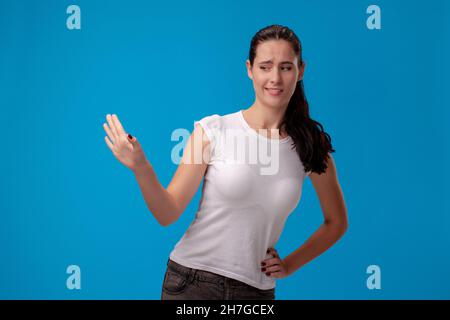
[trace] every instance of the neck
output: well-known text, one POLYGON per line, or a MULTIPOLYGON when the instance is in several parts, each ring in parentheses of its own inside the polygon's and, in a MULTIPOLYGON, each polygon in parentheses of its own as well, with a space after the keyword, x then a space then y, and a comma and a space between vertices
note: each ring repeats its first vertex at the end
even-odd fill
POLYGON ((283 119, 287 106, 278 108, 269 107, 259 103, 257 101, 249 108, 243 111, 245 117, 250 126, 255 129, 280 129, 280 136, 285 136, 284 130, 280 128, 281 123, 283 119))

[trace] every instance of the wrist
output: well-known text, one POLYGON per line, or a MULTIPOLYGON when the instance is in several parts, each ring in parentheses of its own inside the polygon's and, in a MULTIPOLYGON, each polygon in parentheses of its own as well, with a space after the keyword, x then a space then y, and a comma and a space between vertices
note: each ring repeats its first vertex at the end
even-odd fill
POLYGON ((146 160, 138 164, 132 168, 131 169, 135 175, 140 175, 146 171, 151 168, 151 165, 147 159, 144 159, 146 160))
POLYGON ((287 261, 284 258, 283 262, 286 272, 287 276, 289 276, 293 274, 296 270, 297 269, 293 269, 292 265, 287 261))

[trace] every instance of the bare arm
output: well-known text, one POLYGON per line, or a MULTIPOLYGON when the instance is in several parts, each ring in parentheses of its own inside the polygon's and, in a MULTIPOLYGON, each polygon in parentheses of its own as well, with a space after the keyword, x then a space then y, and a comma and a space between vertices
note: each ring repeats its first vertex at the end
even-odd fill
POLYGON ((136 170, 133 171, 148 209, 155 217, 159 224, 166 226, 170 224, 172 217, 178 215, 178 208, 175 200, 167 190, 161 185, 153 168, 147 160, 144 165, 136 170))
POLYGON ((166 190, 158 181, 156 175, 150 164, 148 163, 134 171, 135 175, 148 208, 153 213, 160 224, 166 226, 176 221, 182 214, 197 191, 205 173, 209 159, 210 144, 208 140, 201 137, 205 137, 203 129, 200 125, 196 125, 194 130, 189 138, 183 153, 181 161, 171 181, 166 190))
POLYGON ((116 115, 111 116, 107 115, 108 126, 105 122, 104 128, 108 135, 105 139, 106 143, 117 159, 133 171, 147 206, 150 211, 161 225, 166 226, 176 221, 185 209, 195 194, 205 173, 210 157, 210 143, 204 133, 203 129, 200 125, 196 125, 193 132, 189 138, 183 153, 182 159, 167 189, 164 188, 159 181, 153 168, 147 159, 136 137, 129 138, 116 115))
POLYGON ((311 173, 310 178, 317 193, 324 216, 324 222, 310 238, 299 248, 283 259, 286 269, 287 274, 291 274, 301 267, 321 254, 329 248, 342 237, 348 227, 347 211, 341 189, 338 181, 336 169, 334 161, 330 153, 328 161, 328 167, 325 173, 320 174, 311 173))

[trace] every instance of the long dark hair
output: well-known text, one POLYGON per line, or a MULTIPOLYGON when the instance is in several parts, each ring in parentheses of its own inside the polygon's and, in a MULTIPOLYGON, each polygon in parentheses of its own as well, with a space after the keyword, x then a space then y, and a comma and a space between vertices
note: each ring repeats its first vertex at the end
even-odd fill
MULTIPOLYGON (((303 164, 305 172, 311 171, 320 174, 325 172, 327 168, 328 153, 335 152, 331 144, 331 138, 324 130, 322 125, 310 117, 309 110, 309 106, 304 91, 303 80, 297 81, 296 88, 290 100, 281 124, 282 129, 284 127, 286 132, 293 140, 293 144, 303 164)), ((249 60, 252 67, 256 54, 257 46, 261 43, 268 40, 277 40, 281 39, 290 42, 294 51, 298 58, 299 67, 303 64, 302 55, 302 47, 299 39, 292 30, 287 27, 279 25, 270 25, 258 31, 252 38, 249 53, 249 60)))

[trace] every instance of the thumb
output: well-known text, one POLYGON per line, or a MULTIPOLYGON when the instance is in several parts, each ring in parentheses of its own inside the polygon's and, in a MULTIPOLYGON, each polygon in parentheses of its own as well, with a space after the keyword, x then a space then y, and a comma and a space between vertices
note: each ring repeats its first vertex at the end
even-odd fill
POLYGON ((140 144, 137 139, 138 138, 134 137, 130 134, 128 134, 127 137, 128 137, 128 141, 133 145, 133 149, 140 148, 140 144))

